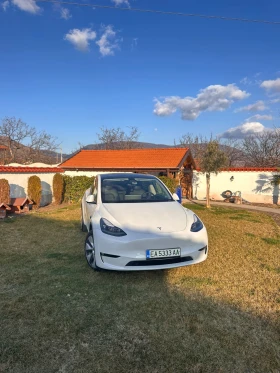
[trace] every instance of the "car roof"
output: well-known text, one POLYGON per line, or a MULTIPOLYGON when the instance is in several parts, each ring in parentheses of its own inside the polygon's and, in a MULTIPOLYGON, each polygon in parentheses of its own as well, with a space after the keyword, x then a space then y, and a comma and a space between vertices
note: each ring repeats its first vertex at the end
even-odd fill
POLYGON ((156 178, 156 176, 148 174, 130 173, 108 173, 104 174, 99 174, 101 178, 101 179, 109 177, 112 178, 126 178, 124 177, 133 178, 137 178, 141 177, 146 178, 156 178))

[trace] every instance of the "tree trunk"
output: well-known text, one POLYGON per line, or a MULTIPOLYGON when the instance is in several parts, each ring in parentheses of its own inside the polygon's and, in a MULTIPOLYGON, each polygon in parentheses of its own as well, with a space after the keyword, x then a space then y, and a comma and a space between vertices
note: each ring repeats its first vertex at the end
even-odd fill
POLYGON ((210 174, 208 173, 206 173, 206 207, 209 208, 210 208, 210 174))
POLYGON ((10 161, 9 163, 14 161, 14 153, 12 147, 12 142, 11 138, 8 137, 8 147, 10 155, 11 159, 10 157, 10 161))

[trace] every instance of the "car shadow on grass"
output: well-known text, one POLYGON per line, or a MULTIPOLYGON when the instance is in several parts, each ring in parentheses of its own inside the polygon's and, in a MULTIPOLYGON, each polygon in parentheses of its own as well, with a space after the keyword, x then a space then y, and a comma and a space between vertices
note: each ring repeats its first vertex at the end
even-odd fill
POLYGON ((2 249, 1 254, 1 350, 0 371, 17 373, 86 372, 215 372, 276 372, 279 367, 279 325, 268 317, 256 316, 250 309, 244 310, 227 302, 204 294, 201 290, 208 286, 219 287, 217 281, 197 276, 194 267, 160 271, 132 272, 93 272, 87 264, 83 252, 84 233, 80 232, 78 218, 67 211, 63 221, 54 214, 47 216, 33 214, 17 220, 14 224, 0 224, 2 249))

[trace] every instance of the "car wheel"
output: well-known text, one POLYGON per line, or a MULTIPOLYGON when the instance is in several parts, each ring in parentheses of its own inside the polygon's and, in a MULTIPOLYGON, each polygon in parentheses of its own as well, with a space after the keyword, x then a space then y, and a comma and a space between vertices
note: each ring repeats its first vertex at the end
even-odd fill
POLYGON ((87 232, 88 231, 86 225, 84 223, 83 214, 82 205, 81 208, 81 228, 82 232, 87 232))
POLYGON ((93 233, 91 230, 87 235, 85 242, 85 248, 84 246, 85 252, 85 254, 87 262, 92 269, 96 271, 100 271, 100 269, 96 264, 96 257, 94 240, 93 233))

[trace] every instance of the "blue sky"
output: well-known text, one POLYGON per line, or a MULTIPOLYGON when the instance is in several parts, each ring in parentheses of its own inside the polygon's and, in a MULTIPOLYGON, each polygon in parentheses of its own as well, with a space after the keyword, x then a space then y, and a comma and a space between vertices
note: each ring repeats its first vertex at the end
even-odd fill
MULTIPOLYGON (((137 126, 141 133, 140 141, 170 144, 182 134, 189 132, 208 136, 222 134, 226 137, 240 137, 280 125, 280 55, 279 51, 280 25, 257 24, 118 11, 68 5, 56 6, 31 0, 2 0, 0 11, 0 45, 1 49, 0 70, 0 118, 7 116, 19 117, 30 125, 50 133, 62 141, 63 151, 68 153, 80 143, 85 144, 97 142, 97 133, 100 127, 122 127, 137 126)), ((260 1, 222 0, 164 0, 95 0, 95 4, 108 5, 124 2, 123 6, 181 12, 280 21, 280 2, 273 0, 260 1)))

